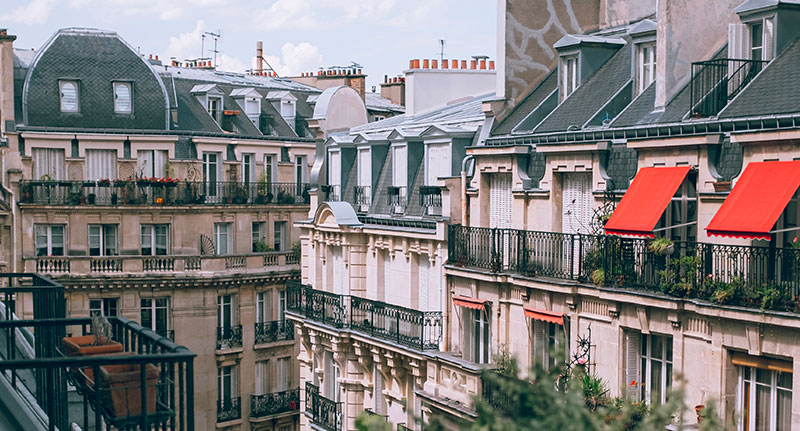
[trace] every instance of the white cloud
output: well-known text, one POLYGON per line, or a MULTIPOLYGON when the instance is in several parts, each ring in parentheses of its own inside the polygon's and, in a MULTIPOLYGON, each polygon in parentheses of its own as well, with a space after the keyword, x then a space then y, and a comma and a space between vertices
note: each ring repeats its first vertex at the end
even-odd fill
POLYGON ((343 2, 336 0, 277 0, 268 7, 253 11, 252 16, 255 24, 264 30, 301 29, 309 30, 327 28, 344 25, 359 21, 368 21, 393 26, 406 26, 421 22, 442 10, 444 0, 411 0, 407 1, 391 0, 350 0, 343 2))
POLYGON ((272 68, 281 76, 289 76, 298 75, 303 72, 313 72, 323 64, 323 58, 317 46, 307 42, 301 42, 297 44, 290 42, 286 42, 281 49, 281 56, 265 55, 265 59, 272 68))
POLYGON ((57 0, 31 0, 28 4, 15 8, 9 12, 0 14, 0 22, 8 21, 31 25, 44 23, 49 17, 57 0))
POLYGON ((175 20, 202 9, 207 9, 211 10, 215 9, 236 7, 239 3, 235 0, 172 0, 168 1, 160 0, 69 0, 69 6, 73 8, 80 8, 94 3, 101 7, 107 7, 128 16, 143 15, 155 15, 161 20, 175 20))
POLYGON ((178 36, 173 36, 169 38, 169 43, 167 47, 163 52, 163 58, 166 59, 173 57, 180 61, 189 58, 197 58, 200 52, 202 35, 205 30, 205 22, 202 20, 198 20, 193 30, 189 32, 179 34, 178 36))

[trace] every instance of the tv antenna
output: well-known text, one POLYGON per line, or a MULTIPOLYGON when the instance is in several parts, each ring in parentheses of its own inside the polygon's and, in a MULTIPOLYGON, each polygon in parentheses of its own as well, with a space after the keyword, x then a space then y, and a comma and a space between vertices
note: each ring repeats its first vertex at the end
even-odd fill
POLYGON ((217 46, 218 40, 221 36, 221 30, 216 33, 212 32, 204 32, 201 36, 201 59, 205 59, 204 43, 206 35, 210 36, 214 42, 214 47, 212 51, 214 53, 213 62, 215 69, 217 66, 217 52, 218 54, 217 46))
POLYGON ((440 61, 443 62, 444 48, 446 42, 444 39, 440 39, 439 41, 440 47, 440 61))

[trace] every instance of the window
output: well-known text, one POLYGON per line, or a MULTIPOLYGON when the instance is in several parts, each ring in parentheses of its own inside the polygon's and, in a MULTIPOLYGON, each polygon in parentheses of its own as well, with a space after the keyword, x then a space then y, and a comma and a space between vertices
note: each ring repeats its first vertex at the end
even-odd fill
POLYGON ((236 313, 237 310, 236 305, 236 299, 235 295, 218 295, 218 324, 221 329, 228 330, 234 326, 237 322, 238 317, 236 313))
POLYGON ((270 321, 270 301, 271 291, 262 291, 257 293, 256 323, 262 323, 270 321))
POLYGON ((664 232, 664 236, 674 241, 695 241, 697 236, 697 192, 696 188, 697 172, 690 171, 672 198, 669 205, 656 226, 654 232, 664 232))
POLYGON ((214 223, 214 234, 215 254, 222 255, 231 253, 233 248, 233 239, 231 233, 231 223, 214 223))
POLYGON ((323 368, 324 373, 323 375, 322 396, 339 403, 340 397, 340 384, 338 379, 339 375, 339 366, 334 359, 333 353, 329 351, 324 351, 323 368))
POLYGON ((672 379, 672 337, 650 334, 642 334, 637 331, 625 331, 626 357, 625 369, 627 390, 627 397, 636 401, 644 401, 649 404, 664 404, 667 400, 667 395, 671 387, 672 379))
POLYGON ((373 119, 374 122, 380 121, 385 119, 386 117, 382 115, 375 115, 373 119))
POLYGON ((117 150, 105 150, 87 149, 85 153, 86 164, 86 179, 93 181, 101 179, 113 179, 117 177, 117 150))
POLYGON ((567 56, 562 56, 561 61, 561 100, 565 99, 579 86, 578 71, 578 55, 571 55, 567 56))
POLYGON ((137 150, 137 177, 144 178, 164 178, 169 176, 168 169, 168 152, 165 150, 137 150))
POLYGON ((255 171, 254 154, 243 154, 242 159, 242 180, 244 184, 249 184, 256 181, 255 175, 255 171))
POLYGON ((265 240, 266 234, 266 229, 265 222, 252 222, 251 228, 252 246, 252 252, 264 252, 269 251, 265 240))
POLYGON ((64 234, 65 227, 62 225, 35 225, 35 240, 36 256, 63 256, 65 243, 64 234))
POLYGON ((790 431, 792 427, 792 372, 772 370, 747 366, 738 366, 739 379, 737 392, 738 408, 738 415, 740 419, 740 431, 790 431))
POLYGON ((278 303, 278 320, 285 320, 286 300, 286 291, 282 289, 278 291, 279 300, 278 303))
POLYGON ((655 42, 650 42, 646 43, 641 43, 636 45, 636 94, 639 94, 645 90, 655 79, 656 55, 656 46, 655 42))
POLYGON ((487 319, 487 311, 480 309, 463 308, 462 313, 462 320, 464 323, 464 346, 463 351, 464 359, 470 361, 481 364, 485 364, 489 363, 490 344, 490 336, 489 323, 487 319))
POLYGON ((276 392, 280 392, 288 390, 290 387, 292 379, 291 357, 282 357, 277 360, 277 369, 276 392))
POLYGON ((306 156, 297 156, 295 160, 295 181, 297 184, 297 196, 302 195, 303 189, 303 184, 308 183, 308 174, 307 167, 306 156))
POLYGON ((141 325, 152 330, 162 336, 167 336, 169 329, 168 315, 169 305, 169 298, 149 298, 140 300, 141 325))
POLYGON ((255 366, 255 395, 262 395, 270 393, 269 380, 269 368, 270 362, 267 358, 267 360, 256 361, 255 366))
POLYGON ((107 317, 113 317, 117 316, 118 310, 118 298, 103 298, 101 299, 90 299, 89 306, 90 316, 95 315, 101 315, 107 317))
POLYGON ((88 225, 89 242, 89 256, 116 256, 117 254, 118 225, 88 225))
POLYGON ((425 168, 427 174, 425 178, 425 185, 436 185, 439 177, 448 177, 452 175, 450 161, 450 148, 449 144, 430 144, 426 146, 427 154, 425 168))
POLYGON ((156 224, 154 225, 141 225, 141 255, 145 256, 164 255, 168 255, 169 239, 169 224, 156 224))
POLYGON ((132 84, 129 82, 113 82, 114 96, 114 107, 115 113, 129 114, 132 113, 132 84))
POLYGON ((371 187, 371 159, 370 148, 364 149, 358 149, 358 185, 364 187, 371 187))
POLYGON ((286 227, 287 223, 284 221, 275 221, 274 224, 274 230, 273 247, 275 251, 284 251, 286 244, 286 227))
POLYGON ((569 352, 567 332, 567 324, 563 325, 532 319, 533 357, 533 362, 540 362, 546 371, 552 371, 565 364, 569 358, 569 352))
POLYGON ((762 60, 764 57, 764 39, 763 22, 752 23, 749 27, 750 39, 750 58, 753 60, 762 60))
POLYGON ((327 200, 336 201, 340 200, 340 188, 342 179, 341 162, 341 152, 337 151, 332 151, 328 153, 328 184, 331 188, 331 193, 328 195, 327 200))
POLYGON ((61 180, 65 179, 65 151, 62 149, 32 148, 33 172, 32 179, 37 180, 61 180))
POLYGON ((238 371, 236 365, 230 365, 228 366, 223 366, 218 368, 218 399, 221 409, 230 409, 233 399, 238 398, 238 371))
POLYGON ((407 161, 407 146, 396 146, 392 148, 393 154, 392 185, 398 187, 406 187, 407 185, 408 166, 407 161))
POLYGON ((217 97, 208 97, 207 105, 207 109, 209 114, 219 124, 221 120, 221 108, 222 102, 221 98, 217 97))
POLYGON ((277 182, 277 170, 275 166, 276 156, 274 155, 268 154, 264 156, 264 174, 266 182, 268 183, 277 182))
POLYGON ((212 197, 217 197, 220 193, 220 186, 219 182, 222 176, 221 153, 215 152, 208 152, 203 154, 203 179, 205 186, 207 196, 212 197))
POLYGON ((60 97, 60 108, 61 112, 66 112, 70 113, 79 112, 79 86, 77 81, 59 81, 60 97))
MULTIPOLYGON (((285 119, 290 119, 295 117, 295 103, 290 100, 281 100, 281 116, 285 119)), ((292 126, 292 124, 289 125, 292 126)))

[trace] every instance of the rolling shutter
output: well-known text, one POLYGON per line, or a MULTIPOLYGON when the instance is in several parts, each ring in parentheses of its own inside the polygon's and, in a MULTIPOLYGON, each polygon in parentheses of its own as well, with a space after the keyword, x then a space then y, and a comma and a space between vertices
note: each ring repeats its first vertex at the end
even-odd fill
POLYGON ((341 247, 333 247, 333 289, 334 293, 341 294, 346 294, 345 289, 345 283, 344 264, 341 247))
POLYGON ((546 344, 547 336, 547 323, 539 320, 532 320, 533 334, 533 355, 534 363, 538 362, 543 366, 547 366, 547 342, 546 344))
POLYGON ((625 395, 628 400, 635 401, 639 401, 641 396, 640 385, 641 385, 640 368, 641 359, 640 346, 641 334, 637 331, 626 330, 625 335, 625 395))
POLYGON ((490 174, 489 179, 490 209, 490 228, 511 228, 512 205, 511 184, 511 174, 490 174))
POLYGON ((418 310, 423 311, 429 311, 430 302, 429 297, 431 288, 430 281, 430 264, 426 256, 420 255, 419 260, 418 269, 419 291, 419 305, 418 310))
POLYGON ((115 179, 117 176, 117 156, 116 151, 110 150, 86 150, 86 172, 88 180, 111 179, 115 179))
POLYGON ((436 185, 438 177, 444 177, 451 176, 450 157, 448 144, 431 144, 427 146, 428 152, 428 160, 426 185, 436 185))

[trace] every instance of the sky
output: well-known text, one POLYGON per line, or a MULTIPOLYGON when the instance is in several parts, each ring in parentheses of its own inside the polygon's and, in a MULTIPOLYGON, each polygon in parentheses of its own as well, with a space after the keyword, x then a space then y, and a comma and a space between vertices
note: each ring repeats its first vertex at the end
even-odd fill
POLYGON ((213 57, 213 40, 208 35, 202 50, 202 35, 206 32, 219 33, 217 60, 220 70, 243 72, 254 65, 256 41, 264 41, 264 58, 281 76, 292 76, 330 66, 345 66, 355 62, 363 66, 368 88, 382 82, 384 75, 397 76, 407 69, 411 58, 439 58, 441 39, 445 40, 444 58, 467 59, 475 55, 487 55, 494 59, 496 54, 496 0, 139 0, 3 0, 0 10, 0 26, 16 37, 15 48, 39 49, 57 29, 68 27, 88 27, 114 31, 144 55, 157 54, 161 60, 198 58, 204 50, 207 57, 213 57))

